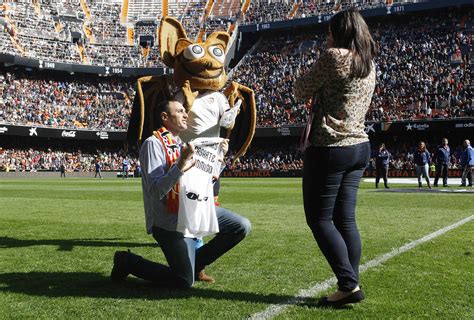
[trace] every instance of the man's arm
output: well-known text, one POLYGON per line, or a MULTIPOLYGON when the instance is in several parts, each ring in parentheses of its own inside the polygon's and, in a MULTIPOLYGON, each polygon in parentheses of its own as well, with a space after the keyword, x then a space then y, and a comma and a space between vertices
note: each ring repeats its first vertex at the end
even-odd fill
POLYGON ((149 194, 161 200, 164 196, 165 197, 172 188, 179 180, 183 173, 179 169, 177 165, 172 165, 166 172, 167 167, 165 151, 164 148, 158 140, 148 139, 143 144, 140 151, 140 161, 142 165, 142 174, 144 177, 145 182, 143 186, 149 194))

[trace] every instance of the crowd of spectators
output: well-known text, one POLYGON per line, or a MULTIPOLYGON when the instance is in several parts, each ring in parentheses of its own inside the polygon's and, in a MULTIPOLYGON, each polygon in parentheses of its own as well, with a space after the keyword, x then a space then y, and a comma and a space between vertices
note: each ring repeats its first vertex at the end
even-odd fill
MULTIPOLYGON (((144 56, 139 43, 135 41, 133 45, 129 43, 127 29, 121 16, 121 3, 111 3, 95 0, 83 1, 90 15, 81 6, 80 1, 70 0, 56 0, 33 2, 20 0, 9 4, 9 10, 0 14, 8 16, 17 31, 16 39, 19 46, 2 46, 0 52, 11 53, 28 57, 60 62, 127 67, 163 67, 158 55, 144 56), (82 34, 79 46, 71 34, 72 31, 82 34), (66 14, 69 18, 63 19, 66 14)), ((251 2, 250 6, 242 20, 243 24, 261 23, 326 14, 333 14, 349 6, 365 9, 388 5, 386 0, 304 0, 299 2, 282 0, 256 0, 251 2)), ((201 24, 207 1, 193 1, 185 3, 169 3, 169 14, 182 21, 190 38, 194 38, 202 28, 201 24)), ((208 18, 204 29, 208 31, 219 30, 226 30, 236 11, 234 7, 232 10, 212 10, 219 13, 208 18)), ((134 41, 139 37, 142 27, 134 28, 134 41)), ((152 51, 158 51, 156 38, 152 51)), ((135 23, 135 17, 131 15, 129 23, 135 23)), ((143 6, 138 9, 143 11, 149 9, 143 6)), ((227 2, 221 6, 230 6, 227 2)), ((400 2, 396 0, 390 3, 400 2)), ((404 4, 409 0, 403 0, 404 4)), ((159 15, 155 17, 159 21, 159 15)))
POLYGON ((76 149, 75 151, 70 150, 58 149, 51 150, 50 148, 45 149, 31 148, 14 148, 4 149, 0 147, 0 171, 32 172, 45 171, 59 171, 61 164, 65 166, 66 171, 71 172, 95 172, 95 162, 100 161, 101 167, 103 171, 122 171, 122 165, 125 156, 129 163, 130 171, 133 172, 139 165, 138 157, 131 157, 121 152, 107 151, 100 150, 85 152, 76 149))
POLYGON ((377 84, 370 111, 366 120, 380 121, 413 120, 427 118, 448 118, 468 116, 473 116, 472 106, 470 66, 467 55, 461 55, 461 61, 454 62, 452 57, 468 51, 469 41, 469 35, 464 32, 460 24, 471 17, 461 12, 455 12, 429 16, 419 16, 416 20, 400 19, 389 24, 379 24, 375 29, 375 34, 378 39, 379 51, 377 58, 377 84))
POLYGON ((138 39, 142 36, 151 36, 155 37, 157 32, 158 27, 156 23, 154 22, 149 22, 145 23, 139 23, 135 24, 134 29, 134 34, 136 39, 138 39))
MULTIPOLYGON (((16 35, 11 39, 2 29, 0 52, 48 61, 90 65, 126 67, 162 67, 163 65, 157 54, 147 56, 137 40, 129 44, 127 29, 120 21, 121 4, 95 1, 88 1, 89 10, 91 14, 89 18, 83 13, 79 1, 51 1, 43 2, 39 5, 24 0, 10 4, 8 10, 0 12, 0 16, 6 17, 12 24, 16 35), (75 11, 75 16, 63 16, 70 15, 75 11)), ((155 41, 154 51, 157 51, 157 41, 155 41)), ((134 40, 140 39, 134 35, 134 40)))
MULTIPOLYGON (((344 10, 350 7, 354 7, 360 10, 373 9, 371 8, 383 7, 387 6, 388 0, 328 0, 324 1, 318 0, 303 0, 297 10, 294 18, 306 18, 323 14, 334 14, 342 10, 344 10)), ((403 0, 403 3, 412 2, 417 2, 415 1, 403 0)), ((400 1, 391 1, 394 2, 402 2, 400 1)))
POLYGON ((188 7, 186 11, 179 17, 181 21, 189 39, 195 39, 198 35, 201 28, 202 18, 204 14, 206 6, 206 2, 191 2, 188 7))
POLYGON ((279 126, 283 124, 301 124, 305 122, 309 112, 305 105, 296 101, 293 96, 292 89, 295 78, 308 70, 311 65, 315 62, 321 51, 322 45, 322 36, 317 34, 307 35, 288 35, 273 37, 269 40, 264 40, 255 53, 246 57, 233 73, 233 80, 251 87, 255 91, 257 110, 257 123, 261 126, 279 126))
POLYGON ((66 63, 72 63, 77 64, 81 63, 81 57, 77 45, 69 41, 65 41, 42 38, 36 36, 18 35, 17 38, 25 55, 23 56, 35 59, 51 61, 52 56, 55 61, 60 61, 66 63))
MULTIPOLYGON (((472 12, 454 9, 426 14, 384 17, 371 21, 371 28, 379 47, 379 53, 376 59, 377 73, 377 83, 371 106, 367 115, 366 121, 386 121, 454 118, 474 115, 472 100, 470 66, 465 48, 472 47, 470 37, 463 29, 466 22, 472 21, 472 12)), ((0 103, 0 121, 23 124, 30 123, 62 127, 119 130, 126 129, 133 95, 134 80, 109 81, 105 78, 90 80, 81 80, 71 77, 61 81, 49 80, 38 76, 32 77, 11 73, 6 80, 0 103)), ((314 30, 294 31, 266 36, 254 52, 247 55, 233 71, 231 79, 255 89, 258 126, 303 125, 309 114, 309 106, 294 99, 293 84, 295 79, 309 70, 325 47, 326 27, 318 27, 314 30)), ((148 48, 146 56, 140 46, 123 46, 86 43, 84 47, 89 59, 99 65, 122 66, 133 61, 134 67, 159 61, 157 45, 148 48)), ((42 39, 20 34, 17 39, 31 38, 44 45, 37 48, 25 46, 26 51, 38 57, 62 56, 65 61, 76 62, 81 60, 76 48, 66 41, 42 39), (43 51, 34 51, 41 47, 43 51)), ((16 50, 5 32, 0 32, 0 39, 7 43, 0 50, 16 50)), ((190 4, 187 13, 192 14, 204 10, 203 5, 190 4)), ((227 25, 230 21, 214 19, 217 27, 227 25)), ((155 27, 151 24, 151 28, 140 29, 140 34, 150 32, 155 27)), ((193 19, 185 16, 184 23, 193 19)))
POLYGON ((207 20, 206 25, 206 32, 209 34, 215 31, 227 31, 229 27, 233 22, 233 20, 226 18, 219 17, 215 17, 207 20))
POLYGON ((292 9, 295 4, 293 1, 277 0, 267 1, 269 0, 257 0, 251 2, 248 12, 246 13, 242 23, 245 24, 252 24, 269 22, 285 20, 289 19, 289 15, 292 9))
MULTIPOLYGON (((139 164, 137 156, 126 155, 120 148, 114 151, 101 149, 84 151, 80 149, 46 148, 0 148, 0 171, 19 171, 23 172, 50 171, 58 171, 61 164, 65 165, 67 171, 73 172, 94 172, 97 160, 101 163, 102 171, 121 171, 124 157, 130 162, 130 171, 134 172, 139 164)), ((237 171, 278 171, 282 172, 303 170, 303 154, 298 148, 296 138, 292 141, 285 141, 277 146, 257 144, 251 147, 245 156, 239 158, 233 166, 231 153, 226 159, 226 170, 237 171)), ((412 143, 408 142, 398 143, 388 143, 387 148, 391 154, 389 165, 390 170, 415 170, 414 153, 416 149, 416 142, 412 143)), ((448 169, 460 169, 459 161, 462 149, 460 145, 451 145, 451 161, 448 169)), ((375 170, 375 158, 377 147, 374 142, 372 146, 373 154, 366 169, 370 172, 375 170)), ((429 141, 427 145, 434 164, 435 151, 438 144, 434 141, 429 141)))
MULTIPOLYGON (((303 153, 299 148, 297 139, 279 139, 278 144, 270 143, 262 144, 262 141, 256 142, 251 146, 247 153, 232 165, 233 156, 230 153, 226 163, 226 169, 234 171, 239 170, 243 171, 247 170, 252 171, 257 170, 284 171, 301 170, 303 167, 303 153)), ((391 170, 415 170, 414 157, 418 141, 403 141, 399 142, 389 141, 386 144, 391 156, 389 165, 391 170)), ((461 153, 463 149, 462 144, 463 139, 459 138, 459 141, 451 140, 451 163, 448 165, 449 169, 460 169, 460 161, 461 153)), ((436 138, 437 140, 431 139, 426 142, 427 146, 427 150, 431 153, 432 162, 434 165, 436 149, 438 147, 440 139, 436 138)), ((377 142, 372 142, 372 156, 369 163, 368 172, 375 170, 375 159, 378 146, 377 142)))
MULTIPOLYGON (((349 7, 355 7, 361 10, 387 6, 387 0, 308 0, 296 1, 274 0, 256 0, 251 2, 249 9, 244 18, 243 24, 259 24, 286 20, 296 18, 305 18, 328 14, 334 14, 349 7)), ((404 3, 417 1, 403 0, 404 3)), ((396 0, 391 3, 401 2, 396 0)))
MULTIPOLYGON (((469 37, 463 30, 463 21, 470 21, 472 17, 460 10, 433 13, 428 15, 389 17, 371 26, 380 51, 376 59, 377 74, 376 89, 366 120, 371 121, 387 121, 447 118, 473 116, 472 104, 470 66, 467 55, 460 54, 470 46, 469 37), (460 62, 453 62, 453 56, 461 57, 460 62)), ((234 71, 233 80, 250 86, 255 92, 258 111, 258 126, 278 126, 282 124, 300 124, 305 122, 308 114, 308 106, 295 100, 292 93, 294 81, 300 74, 304 74, 317 59, 325 47, 326 30, 311 31, 266 37, 252 55, 250 53, 234 71)))
POLYGON ((54 27, 55 26, 51 12, 52 8, 47 6, 43 8, 41 15, 38 15, 34 6, 27 3, 17 2, 14 6, 14 10, 11 10, 9 14, 10 21, 13 21, 17 30, 18 34, 22 34, 32 36, 38 36, 49 39, 57 39, 57 33, 54 27))
POLYGON ((290 141, 273 144, 264 145, 255 143, 250 148, 245 155, 239 158, 234 165, 232 164, 233 156, 231 151, 226 159, 226 170, 238 171, 240 170, 244 171, 248 170, 252 171, 257 170, 282 171, 288 171, 301 170, 303 166, 303 153, 299 150, 297 145, 290 141))
POLYGON ((97 43, 103 43, 123 45, 126 41, 127 33, 127 28, 120 23, 121 3, 111 3, 94 1, 90 1, 89 4, 91 19, 88 24, 97 43))
POLYGON ((0 75, 2 79, 2 89, 0 93, 0 123, 23 124, 29 125, 33 124, 56 127, 97 129, 104 130, 127 130, 134 93, 133 87, 134 83, 132 79, 114 78, 97 78, 89 77, 85 78, 66 76, 53 80, 48 80, 43 75, 5 72, 0 70, 0 75))
POLYGON ((2 44, 0 48, 0 52, 2 53, 9 54, 16 54, 16 50, 14 45, 11 41, 10 39, 11 37, 6 30, 4 27, 5 31, 4 33, 0 28, 0 43, 2 44))

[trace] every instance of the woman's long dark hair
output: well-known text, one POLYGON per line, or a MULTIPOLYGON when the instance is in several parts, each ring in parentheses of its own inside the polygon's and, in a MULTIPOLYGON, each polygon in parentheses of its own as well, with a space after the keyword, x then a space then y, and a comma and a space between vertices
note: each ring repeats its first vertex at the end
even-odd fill
POLYGON ((364 78, 368 76, 372 68, 372 60, 376 53, 376 46, 365 21, 357 9, 352 8, 347 10, 339 12, 331 18, 329 25, 333 40, 333 46, 337 48, 345 48, 349 50, 353 53, 353 57, 351 65, 351 76, 359 78, 364 78))

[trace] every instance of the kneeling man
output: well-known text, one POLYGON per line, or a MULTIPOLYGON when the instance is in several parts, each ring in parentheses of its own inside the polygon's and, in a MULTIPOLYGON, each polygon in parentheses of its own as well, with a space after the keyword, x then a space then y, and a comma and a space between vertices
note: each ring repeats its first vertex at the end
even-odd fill
POLYGON ((181 176, 195 164, 193 159, 194 147, 190 144, 182 144, 179 136, 181 132, 187 128, 187 114, 182 104, 177 101, 168 101, 157 106, 154 114, 157 130, 154 134, 144 141, 140 150, 140 162, 142 166, 142 184, 147 232, 153 235, 161 248, 169 266, 147 260, 130 252, 122 251, 117 251, 114 256, 114 264, 111 275, 113 281, 123 281, 129 274, 167 287, 190 288, 200 276, 205 267, 212 263, 243 240, 250 231, 251 226, 249 220, 221 207, 216 207, 219 232, 214 238, 203 246, 196 249, 196 239, 185 237, 183 233, 177 231, 179 199, 177 187, 181 176))

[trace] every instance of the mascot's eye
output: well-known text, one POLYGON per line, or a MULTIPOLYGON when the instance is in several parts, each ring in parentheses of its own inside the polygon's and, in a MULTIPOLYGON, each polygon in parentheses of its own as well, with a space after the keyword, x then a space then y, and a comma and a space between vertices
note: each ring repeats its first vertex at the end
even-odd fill
POLYGON ((225 58, 224 52, 220 47, 214 46, 210 46, 208 49, 209 53, 218 61, 222 63, 224 62, 225 58))
POLYGON ((184 50, 184 57, 190 60, 195 60, 203 57, 204 55, 204 50, 201 46, 194 44, 190 45, 184 50))

